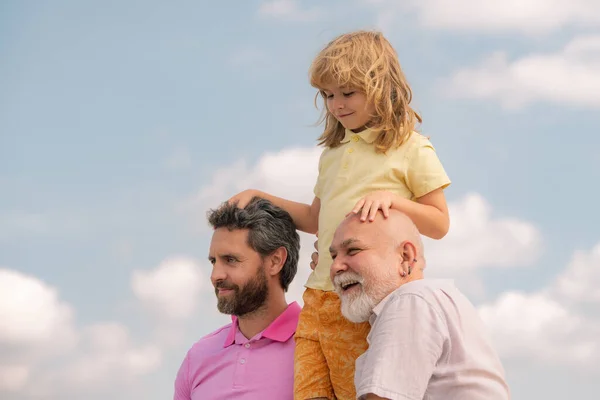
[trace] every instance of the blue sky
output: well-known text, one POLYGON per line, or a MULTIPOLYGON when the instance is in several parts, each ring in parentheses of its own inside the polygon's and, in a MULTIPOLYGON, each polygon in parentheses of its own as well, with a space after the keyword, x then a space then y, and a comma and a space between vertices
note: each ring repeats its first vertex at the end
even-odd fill
MULTIPOLYGON (((279 0, 238 2, 76 1, 3 2, 0 6, 0 307, 0 394, 8 399, 62 398, 65 393, 81 397, 168 399, 176 369, 189 345, 228 319, 216 312, 205 260, 210 236, 203 214, 242 188, 256 187, 299 200, 310 200, 316 169, 319 111, 313 107, 314 90, 308 84, 307 69, 316 52, 337 34, 354 29, 382 29, 395 47, 414 92, 414 104, 425 119, 421 130, 431 138, 453 182, 446 195, 451 205, 452 229, 441 242, 427 244, 429 276, 453 277, 479 308, 498 345, 515 399, 579 397, 600 390, 597 366, 600 362, 600 214, 597 210, 600 158, 596 153, 600 143, 600 4, 595 0, 554 0, 551 7, 536 0, 522 0, 508 13, 501 1, 431 0, 396 2, 382 0, 337 2, 279 0)), ((289 300, 299 299, 313 239, 305 234, 302 264, 289 300)))

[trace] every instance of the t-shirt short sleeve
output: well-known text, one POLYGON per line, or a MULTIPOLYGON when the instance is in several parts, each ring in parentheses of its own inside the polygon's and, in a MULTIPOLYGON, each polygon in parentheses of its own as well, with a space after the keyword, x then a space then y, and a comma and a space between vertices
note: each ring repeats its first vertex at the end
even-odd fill
POLYGON ((418 133, 414 133, 408 144, 409 148, 406 155, 406 162, 404 174, 404 179, 408 188, 417 199, 437 189, 444 189, 449 186, 451 182, 430 140, 418 133))

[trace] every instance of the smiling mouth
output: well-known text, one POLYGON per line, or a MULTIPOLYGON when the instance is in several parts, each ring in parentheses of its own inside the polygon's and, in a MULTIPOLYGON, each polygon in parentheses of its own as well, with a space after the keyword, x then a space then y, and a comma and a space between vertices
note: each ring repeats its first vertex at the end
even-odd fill
POLYGON ((349 114, 344 114, 338 115, 338 118, 343 118, 351 115, 354 113, 347 113, 349 114))
POLYGON ((359 285, 359 282, 354 281, 350 281, 340 285, 342 292, 345 292, 350 289, 359 285))

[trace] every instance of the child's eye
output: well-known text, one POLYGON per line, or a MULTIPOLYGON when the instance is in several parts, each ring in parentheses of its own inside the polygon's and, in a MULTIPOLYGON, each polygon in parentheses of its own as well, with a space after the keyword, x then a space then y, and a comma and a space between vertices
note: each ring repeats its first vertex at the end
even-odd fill
POLYGON ((333 95, 331 94, 327 94, 326 92, 322 91, 320 92, 322 96, 328 99, 333 97, 333 95))
POLYGON ((355 92, 352 91, 352 92, 343 93, 343 94, 345 97, 349 97, 353 95, 355 92))

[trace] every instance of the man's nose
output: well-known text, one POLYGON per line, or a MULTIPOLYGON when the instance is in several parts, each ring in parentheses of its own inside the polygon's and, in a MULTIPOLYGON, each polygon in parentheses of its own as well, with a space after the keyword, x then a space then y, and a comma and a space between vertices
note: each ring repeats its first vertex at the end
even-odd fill
POLYGON ((347 270, 347 266, 340 257, 336 257, 331 265, 330 269, 330 273, 332 278, 336 275, 347 270))
POLYGON ((213 285, 217 284, 216 283, 216 282, 226 280, 226 275, 223 268, 219 266, 219 262, 215 262, 212 269, 211 276, 210 278, 213 285))

